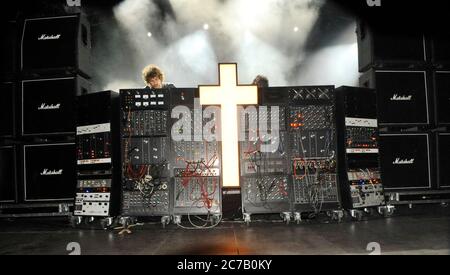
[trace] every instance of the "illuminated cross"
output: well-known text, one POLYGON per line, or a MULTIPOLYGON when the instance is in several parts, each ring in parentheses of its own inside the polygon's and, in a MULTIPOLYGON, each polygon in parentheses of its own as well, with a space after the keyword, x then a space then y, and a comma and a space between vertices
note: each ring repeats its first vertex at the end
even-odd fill
POLYGON ((219 86, 199 86, 200 100, 201 105, 221 105, 222 161, 223 187, 239 187, 239 164, 238 141, 238 122, 237 105, 253 105, 258 103, 258 90, 256 85, 238 85, 237 68, 237 64, 219 64, 219 86))

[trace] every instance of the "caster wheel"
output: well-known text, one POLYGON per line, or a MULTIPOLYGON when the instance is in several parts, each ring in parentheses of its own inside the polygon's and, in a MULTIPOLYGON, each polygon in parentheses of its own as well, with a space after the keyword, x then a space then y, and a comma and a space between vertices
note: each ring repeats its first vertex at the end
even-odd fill
POLYGON ((70 223, 73 228, 75 228, 81 224, 83 220, 83 218, 79 216, 71 216, 70 219, 70 223))
POLYGON ((245 224, 246 222, 247 227, 249 227, 251 220, 251 214, 244 213, 244 217, 243 217, 245 224))
POLYGON ((176 215, 174 216, 173 217, 173 223, 176 225, 180 225, 181 223, 181 216, 176 215))
POLYGON ((300 224, 302 222, 301 213, 297 212, 295 213, 294 214, 294 221, 298 224, 300 224))
POLYGON ((332 220, 334 221, 338 221, 336 222, 341 223, 344 216, 344 211, 338 210, 340 211, 333 211, 332 216, 332 220))
POLYGON ((95 218, 93 217, 85 217, 84 219, 84 223, 87 225, 92 225, 92 224, 95 220, 95 218))
POLYGON ((108 224, 106 220, 101 220, 100 223, 101 227, 103 230, 107 230, 108 228, 108 224))
POLYGON ((168 216, 163 216, 161 219, 161 223, 163 228, 165 229, 166 228, 166 224, 167 226, 170 222, 170 217, 168 216))
POLYGON ((373 208, 365 208, 364 211, 364 213, 369 214, 367 215, 373 216, 375 213, 373 208))
POLYGON ((353 219, 359 222, 362 221, 363 216, 363 212, 358 210, 351 210, 351 215, 353 219))
POLYGON ((290 224, 291 218, 291 213, 285 212, 286 213, 282 213, 281 216, 282 217, 284 222, 288 225, 290 224))

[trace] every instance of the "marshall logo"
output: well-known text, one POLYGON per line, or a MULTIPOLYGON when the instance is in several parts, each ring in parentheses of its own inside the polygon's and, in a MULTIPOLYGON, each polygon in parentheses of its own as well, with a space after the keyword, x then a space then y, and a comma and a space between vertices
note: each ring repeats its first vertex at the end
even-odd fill
POLYGON ((398 94, 394 94, 392 98, 389 99, 392 101, 411 101, 413 97, 412 95, 406 96, 399 96, 398 94))
POLYGON ((62 34, 52 35, 42 34, 42 35, 38 37, 39 42, 40 41, 47 40, 56 40, 60 39, 61 35, 62 34))
POLYGON ((52 104, 48 105, 49 104, 42 103, 38 108, 38 110, 53 110, 60 109, 61 105, 60 103, 56 104, 52 104))
POLYGON ((408 159, 410 160, 406 159, 396 158, 396 160, 392 163, 395 165, 410 165, 414 164, 415 160, 416 159, 408 159))
POLYGON ((51 176, 62 175, 63 173, 63 169, 58 170, 54 170, 44 169, 43 172, 40 173, 41 176, 51 176))

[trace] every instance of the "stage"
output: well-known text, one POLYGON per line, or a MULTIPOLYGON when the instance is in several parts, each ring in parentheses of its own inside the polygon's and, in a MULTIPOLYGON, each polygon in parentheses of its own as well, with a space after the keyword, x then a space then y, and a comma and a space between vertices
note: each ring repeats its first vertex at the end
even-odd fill
POLYGON ((331 255, 450 254, 450 50, 450 34, 444 4, 414 6, 380 0, 188 0, 34 0, 17 0, 2 8, 0 28, 5 37, 1 42, 0 93, 0 255, 99 255, 245 255, 250 260, 252 255, 331 255))
POLYGON ((439 206, 417 206, 411 210, 407 207, 399 208, 395 216, 387 219, 381 218, 372 218, 359 222, 345 221, 341 223, 331 223, 327 221, 306 221, 298 225, 294 224, 287 225, 281 221, 255 221, 249 226, 242 222, 222 222, 216 229, 198 231, 192 230, 182 230, 173 224, 163 229, 160 223, 149 223, 132 229, 132 234, 119 235, 119 230, 84 230, 71 228, 66 219, 57 218, 4 220, 0 220, 0 255, 67 255, 72 252, 66 250, 68 243, 75 242, 80 244, 81 255, 245 255, 368 255, 373 252, 367 249, 368 244, 374 242, 379 243, 381 255, 450 255, 450 209, 439 206))

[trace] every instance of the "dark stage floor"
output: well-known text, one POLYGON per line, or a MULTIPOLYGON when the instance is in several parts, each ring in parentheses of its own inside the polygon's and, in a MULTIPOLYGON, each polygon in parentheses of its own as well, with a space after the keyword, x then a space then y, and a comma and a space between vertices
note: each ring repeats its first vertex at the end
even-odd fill
POLYGON ((345 221, 339 224, 326 222, 326 220, 305 222, 299 225, 293 224, 287 225, 280 222, 271 222, 255 221, 248 227, 242 222, 223 222, 218 228, 207 230, 185 230, 172 225, 164 229, 157 223, 149 223, 134 229, 131 235, 118 235, 118 230, 83 230, 71 228, 66 219, 28 219, 0 220, 0 254, 70 254, 66 250, 68 243, 77 242, 81 245, 81 254, 217 254, 233 255, 260 254, 278 255, 293 254, 370 254, 366 249, 369 243, 376 242, 380 244, 382 254, 450 254, 450 209, 436 206, 418 209, 399 209, 392 218, 373 217, 361 222, 345 221))

